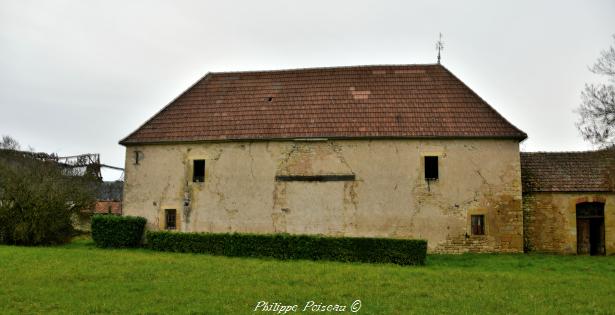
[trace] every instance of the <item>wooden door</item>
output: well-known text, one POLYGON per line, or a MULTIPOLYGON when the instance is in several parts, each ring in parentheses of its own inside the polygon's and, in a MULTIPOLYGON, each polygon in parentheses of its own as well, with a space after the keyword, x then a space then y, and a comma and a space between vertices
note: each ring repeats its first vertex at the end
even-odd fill
POLYGON ((577 253, 580 255, 586 255, 590 254, 590 219, 577 219, 577 253))
POLYGON ((596 202, 585 202, 577 204, 576 208, 577 228, 577 253, 580 255, 605 255, 604 220, 604 203, 596 202))

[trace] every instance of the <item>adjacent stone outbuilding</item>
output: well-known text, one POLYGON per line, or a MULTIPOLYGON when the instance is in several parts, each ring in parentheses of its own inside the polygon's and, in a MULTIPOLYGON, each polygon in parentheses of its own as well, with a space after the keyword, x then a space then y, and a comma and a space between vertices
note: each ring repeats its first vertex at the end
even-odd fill
POLYGON ((615 254, 615 191, 614 187, 615 171, 615 149, 585 152, 551 152, 521 153, 523 190, 524 230, 525 249, 529 251, 548 252, 568 254, 589 254, 594 255, 615 254))

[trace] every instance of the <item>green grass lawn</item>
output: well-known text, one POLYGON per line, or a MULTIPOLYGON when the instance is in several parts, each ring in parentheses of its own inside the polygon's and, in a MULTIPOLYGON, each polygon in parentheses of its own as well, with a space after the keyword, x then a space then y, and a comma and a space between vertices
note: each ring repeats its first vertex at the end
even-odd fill
POLYGON ((430 255, 426 266, 404 267, 393 265, 231 258, 192 254, 163 253, 145 250, 109 250, 95 248, 89 240, 81 240, 62 247, 24 247, 0 246, 0 314, 44 313, 91 313, 134 313, 251 314, 259 301, 277 302, 287 305, 298 305, 298 313, 313 313, 301 311, 309 300, 319 304, 337 304, 349 306, 354 300, 361 300, 362 306, 357 314, 431 314, 522 313, 529 314, 596 313, 600 314, 615 313, 615 257, 589 257, 534 255, 430 255))

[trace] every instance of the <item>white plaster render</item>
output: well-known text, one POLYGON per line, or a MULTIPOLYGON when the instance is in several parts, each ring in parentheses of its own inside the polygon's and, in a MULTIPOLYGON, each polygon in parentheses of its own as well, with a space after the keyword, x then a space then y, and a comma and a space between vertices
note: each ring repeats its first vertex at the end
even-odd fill
POLYGON ((164 209, 177 208, 181 231, 320 234, 328 235, 427 239, 429 251, 446 252, 485 251, 522 251, 523 237, 519 151, 518 141, 514 140, 481 139, 400 140, 263 141, 257 142, 208 142, 193 144, 139 145, 128 146, 126 150, 124 214, 142 216, 148 219, 148 229, 163 228, 164 209), (304 182, 275 181, 275 175, 350 175, 356 175, 356 181, 304 182), (425 155, 439 155, 439 180, 428 182, 424 180, 423 159, 425 155), (484 236, 471 236, 469 214, 485 214, 488 234, 484 236), (204 183, 191 183, 193 159, 206 159, 206 174, 204 183), (137 166, 133 158, 135 149, 142 152, 142 159, 137 166), (187 198, 190 202, 187 211, 182 211, 187 198))

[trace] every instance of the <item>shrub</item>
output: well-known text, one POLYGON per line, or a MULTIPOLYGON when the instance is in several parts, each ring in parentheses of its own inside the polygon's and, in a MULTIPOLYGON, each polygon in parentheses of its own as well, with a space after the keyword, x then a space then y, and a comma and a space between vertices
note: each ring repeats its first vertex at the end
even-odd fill
POLYGON ((93 177, 80 174, 76 168, 66 168, 57 163, 54 156, 41 153, 25 152, 0 149, 0 243, 14 245, 51 245, 64 243, 70 240, 74 232, 73 225, 73 219, 84 209, 91 209, 95 201, 95 190, 97 179, 93 177))
POLYGON ((372 238, 330 237, 301 235, 277 234, 242 234, 182 233, 162 231, 148 231, 146 235, 148 247, 154 250, 163 251, 198 253, 205 253, 215 255, 251 257, 271 257, 284 260, 291 259, 326 260, 350 262, 391 263, 402 265, 421 265, 425 262, 427 246, 427 242, 423 240, 372 238))
POLYGON ((91 231, 93 240, 98 247, 137 247, 141 245, 146 219, 142 217, 107 215, 94 215, 92 218, 91 231))

